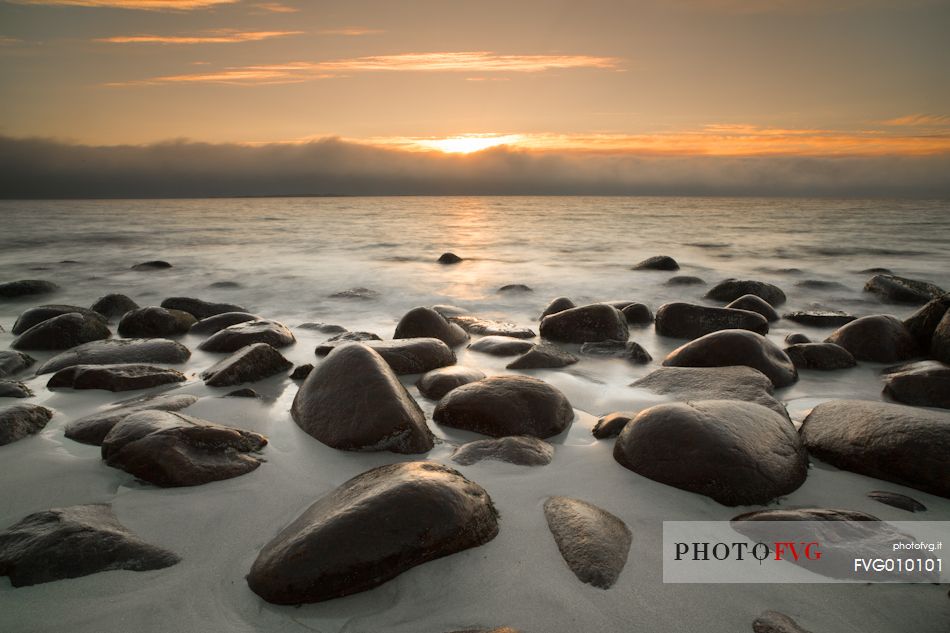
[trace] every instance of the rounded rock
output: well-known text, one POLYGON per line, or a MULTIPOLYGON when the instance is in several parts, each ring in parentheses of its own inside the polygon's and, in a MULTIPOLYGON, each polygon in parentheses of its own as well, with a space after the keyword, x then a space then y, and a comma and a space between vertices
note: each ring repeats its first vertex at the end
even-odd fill
POLYGON ((678 348, 669 354, 663 362, 664 367, 725 367, 737 365, 743 365, 760 371, 770 379, 775 387, 784 387, 792 384, 798 380, 797 370, 789 357, 773 343, 759 334, 745 330, 721 330, 696 339, 678 348))

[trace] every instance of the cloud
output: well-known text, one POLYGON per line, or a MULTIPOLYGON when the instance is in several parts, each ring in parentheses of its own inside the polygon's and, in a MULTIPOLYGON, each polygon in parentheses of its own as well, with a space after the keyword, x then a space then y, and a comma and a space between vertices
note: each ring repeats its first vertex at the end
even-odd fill
POLYGON ((375 29, 360 27, 344 27, 346 28, 330 29, 325 29, 318 32, 319 34, 324 35, 360 36, 384 33, 386 31, 379 29, 375 29))
POLYGON ((0 198, 67 197, 183 197, 335 194, 347 195, 489 195, 493 194, 670 195, 765 195, 950 196, 950 155, 829 157, 805 156, 648 156, 625 154, 579 154, 568 152, 532 152, 499 147, 468 155, 405 151, 348 142, 332 138, 303 143, 250 145, 172 142, 141 146, 85 146, 40 139, 0 138, 0 198))
POLYGON ((899 3, 892 0, 836 0, 832 2, 828 0, 660 0, 684 9, 735 14, 794 14, 807 15, 841 13, 856 10, 906 9, 918 6, 924 6, 938 3, 942 0, 903 0, 899 3))
POLYGON ((278 2, 265 2, 252 5, 256 8, 267 12, 278 13, 295 13, 300 11, 301 9, 278 2))
POLYGON ((218 29, 198 35, 184 36, 143 35, 123 36, 117 36, 95 39, 99 42, 127 44, 132 43, 189 44, 224 43, 234 43, 258 41, 274 38, 303 34, 303 31, 240 31, 229 29, 218 29))
POLYGON ((950 116, 946 115, 935 115, 913 114, 882 121, 881 123, 888 126, 909 127, 950 127, 950 116))
POLYGON ((136 10, 164 11, 162 10, 183 11, 210 8, 219 5, 232 4, 240 0, 12 0, 18 4, 105 8, 112 8, 136 10))

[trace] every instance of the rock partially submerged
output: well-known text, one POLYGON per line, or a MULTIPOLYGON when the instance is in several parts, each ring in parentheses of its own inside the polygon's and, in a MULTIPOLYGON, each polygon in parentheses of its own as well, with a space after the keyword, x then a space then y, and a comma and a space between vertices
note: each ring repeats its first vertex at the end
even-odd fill
POLYGON ((782 317, 788 320, 805 325, 816 327, 839 327, 853 321, 857 318, 853 315, 840 311, 806 310, 808 311, 796 311, 785 313, 782 317))
POLYGON ((410 462, 380 466, 355 477, 320 499, 262 548, 247 577, 251 590, 268 602, 287 605, 323 601, 371 589, 417 565, 489 542, 498 534, 497 513, 486 491, 456 471, 432 462, 410 462))
POLYGON ((460 263, 464 260, 454 253, 450 252, 445 252, 438 258, 437 262, 441 264, 448 265, 460 263))
POLYGON ((669 256, 661 255, 650 257, 641 261, 633 266, 631 270, 646 270, 669 271, 674 271, 679 270, 680 266, 675 259, 669 256))
POLYGON ((773 284, 755 280, 747 280, 727 279, 717 284, 707 292, 706 298, 724 302, 732 302, 747 294, 751 294, 759 297, 774 307, 785 303, 786 297, 783 291, 773 284))
POLYGON ((508 284, 500 287, 496 292, 500 294, 520 294, 533 292, 533 289, 524 284, 508 284))
POLYGON ((360 342, 381 341, 382 339, 376 334, 371 332, 357 331, 356 332, 344 331, 331 337, 315 348, 315 354, 318 356, 324 356, 330 353, 336 347, 345 343, 352 342, 360 342))
POLYGON ((26 398, 35 395, 31 389, 22 382, 9 380, 0 380, 0 398, 26 398))
POLYGON ((901 321, 890 315, 873 315, 857 319, 839 328, 824 340, 828 343, 834 343, 846 349, 856 360, 891 363, 908 360, 918 355, 918 348, 913 337, 901 321))
POLYGON ((306 322, 297 326, 298 329, 312 330, 327 334, 335 334, 344 333, 348 331, 345 327, 335 324, 331 324, 320 322, 306 322))
POLYGON ((510 356, 519 355, 525 353, 534 347, 534 344, 524 339, 507 336, 489 335, 481 338, 469 345, 468 349, 479 352, 497 356, 510 356))
POLYGON ((655 481, 708 496, 726 506, 763 504, 795 490, 804 482, 807 472, 807 456, 795 428, 786 418, 758 404, 729 400, 708 400, 656 405, 642 411, 624 427, 614 446, 614 458, 623 466, 655 481))
POLYGON ((143 271, 168 269, 173 267, 171 263, 163 260, 153 260, 135 264, 130 268, 133 270, 143 271))
POLYGON ((442 315, 430 308, 424 307, 418 307, 411 310, 403 316, 397 325, 393 338, 398 339, 430 337, 439 339, 451 347, 461 345, 469 340, 469 335, 458 324, 447 321, 442 315))
POLYGON ((646 304, 632 302, 620 309, 624 315, 628 324, 639 325, 646 325, 654 322, 654 315, 646 304))
POLYGON ((484 373, 479 370, 462 366, 450 366, 432 370, 424 374, 418 381, 416 385, 421 395, 432 400, 439 400, 451 390, 463 385, 480 380, 486 377, 484 373))
POLYGON ((112 365, 74 365, 60 370, 53 374, 47 384, 48 389, 70 388, 75 389, 100 389, 117 392, 148 388, 185 381, 187 376, 175 370, 146 364, 114 364, 112 365))
POLYGON ((760 314, 769 322, 773 322, 778 320, 779 316, 773 307, 763 299, 756 295, 750 294, 746 294, 729 303, 725 308, 750 311, 760 314))
POLYGON ((629 386, 641 388, 682 401, 695 400, 736 400, 754 403, 767 407, 787 418, 788 414, 783 404, 773 397, 774 386, 769 378, 761 372, 753 368, 741 365, 709 368, 689 367, 663 367, 634 382, 629 386))
POLYGON ((198 401, 198 397, 188 394, 163 394, 154 396, 147 396, 121 402, 100 412, 95 413, 67 424, 65 428, 65 436, 75 441, 87 444, 100 445, 106 436, 118 422, 132 414, 147 410, 168 411, 179 411, 198 401))
POLYGON ((864 291, 875 294, 883 301, 887 303, 898 303, 923 304, 946 293, 943 289, 930 282, 911 279, 889 274, 879 274, 869 278, 864 287, 864 291))
POLYGON ((189 333, 208 336, 216 333, 228 327, 242 323, 253 321, 261 320, 259 316, 244 312, 227 312, 208 317, 196 322, 190 326, 189 333))
POLYGON ((139 308, 139 305, 129 297, 123 294, 112 293, 99 298, 91 307, 91 309, 109 319, 121 317, 127 312, 139 308))
POLYGON ((312 372, 314 368, 314 364, 303 364, 295 367, 291 373, 289 377, 292 380, 305 380, 308 375, 312 372))
POLYGON ((14 299, 22 297, 52 293, 59 290, 59 286, 51 282, 43 280, 19 280, 16 281, 0 283, 0 298, 9 299, 14 299))
POLYGON ((786 343, 790 345, 812 343, 813 341, 809 337, 802 333, 796 333, 789 333, 784 339, 786 343))
POLYGON ((541 314, 538 320, 543 320, 546 316, 577 307, 575 303, 570 298, 561 296, 563 297, 558 297, 551 301, 541 314))
POLYGON ((345 290, 336 292, 329 295, 330 298, 352 300, 374 300, 380 298, 380 292, 364 287, 354 287, 345 290))
POLYGON ((45 363, 37 370, 37 374, 51 373, 70 366, 82 364, 87 365, 96 364, 151 363, 174 364, 184 363, 191 355, 189 349, 179 343, 166 339, 111 339, 83 344, 56 355, 45 363))
POLYGON ((678 348, 669 354, 663 362, 664 366, 683 367, 724 367, 738 365, 744 365, 758 370, 769 377, 775 387, 784 387, 792 384, 798 380, 798 373, 792 362, 784 352, 773 343, 759 334, 744 330, 721 330, 696 339, 678 348))
POLYGON ((37 433, 44 428, 53 415, 53 411, 42 406, 31 404, 18 404, 0 408, 0 446, 12 443, 29 435, 37 433))
POLYGON ((885 370, 884 375, 885 385, 882 392, 895 401, 914 406, 934 407, 950 409, 950 366, 936 361, 922 361, 907 364, 885 370))
POLYGON ((754 620, 752 625, 753 633, 811 633, 800 626, 790 617, 779 612, 769 610, 764 612, 754 620))
POLYGON ((547 499, 544 505, 544 512, 548 527, 563 558, 576 577, 583 582, 602 589, 609 589, 616 581, 625 565, 632 540, 631 532, 624 522, 614 515, 588 502, 567 497, 555 496, 547 499))
POLYGON ((702 285, 707 284, 704 280, 696 276, 682 275, 678 275, 669 278, 664 284, 668 286, 679 286, 702 285))
POLYGON ((213 387, 222 387, 257 381, 289 370, 294 365, 285 358, 274 348, 266 343, 256 343, 240 349, 203 372, 201 376, 207 385, 213 387))
POLYGON ((12 376, 25 370, 35 363, 35 359, 27 354, 21 352, 2 350, 0 353, 0 378, 12 376))
POLYGON ((655 329, 657 334, 676 338, 693 339, 721 330, 744 329, 764 335, 769 331, 768 321, 759 313, 740 309, 720 308, 680 302, 673 302, 662 305, 657 311, 655 318, 655 329))
POLYGON ((938 360, 945 363, 950 363, 950 310, 943 317, 935 329, 931 343, 930 352, 933 357, 938 360))
POLYGON ((870 491, 867 496, 874 500, 884 504, 911 512, 920 512, 928 510, 925 506, 915 499, 905 495, 888 491, 878 491, 870 491))
POLYGON ((143 338, 149 338, 173 336, 185 334, 196 322, 196 318, 187 312, 153 306, 149 306, 129 311, 124 314, 118 325, 118 332, 122 337, 143 338))
POLYGON ((457 324, 470 334, 475 334, 485 336, 495 335, 512 337, 517 338, 533 338, 537 335, 532 329, 520 326, 513 323, 480 318, 480 317, 462 315, 448 316, 448 320, 457 324))
POLYGON ((784 350, 797 369, 833 370, 844 369, 856 366, 856 361, 849 351, 840 346, 833 343, 805 343, 789 345, 784 350))
POLYGON ((540 333, 543 338, 555 341, 571 343, 580 343, 613 340, 626 341, 629 337, 626 319, 620 311, 608 304, 592 304, 562 311, 545 317, 540 323, 540 333))
POLYGON ((542 343, 535 345, 525 353, 507 365, 507 369, 521 370, 528 369, 561 368, 578 362, 578 358, 566 351, 554 345, 542 343))
POLYGON ((84 316, 79 313, 67 313, 47 319, 26 330, 10 344, 12 348, 20 350, 33 350, 52 351, 65 350, 86 343, 108 338, 112 334, 104 323, 101 316, 91 317, 84 316))
POLYGON ((950 294, 946 294, 929 302, 912 315, 902 322, 917 342, 918 346, 922 351, 930 349, 934 334, 940 322, 950 307, 950 294))
POLYGON ((57 304, 43 305, 28 309, 19 315, 11 330, 11 334, 20 335, 36 325, 55 317, 71 313, 77 313, 86 318, 91 318, 105 323, 105 319, 102 315, 95 311, 77 306, 57 304))
POLYGON ((0 534, 0 575, 9 576, 12 586, 21 587, 119 569, 135 571, 144 571, 166 568, 179 562, 179 557, 172 552, 147 544, 118 522, 109 505, 96 504, 56 508, 29 515, 0 534))
POLYGON ((246 346, 258 343, 265 343, 275 348, 281 348, 293 344, 296 340, 291 330, 281 323, 269 320, 257 320, 244 322, 229 326, 215 333, 200 344, 198 348, 204 351, 217 352, 234 352, 246 346))
POLYGON ((631 412, 614 412, 601 417, 597 421, 592 430, 592 435, 598 439, 606 439, 618 436, 629 421, 637 415, 631 412))
POLYGON ((634 341, 603 341, 599 342, 584 343, 579 350, 582 355, 622 359, 634 364, 647 364, 653 360, 651 355, 638 343, 634 341))
POLYGON ((180 310, 192 314, 196 319, 200 320, 223 313, 232 312, 249 312, 245 308, 234 304, 210 302, 195 298, 185 297, 172 297, 165 299, 161 304, 161 308, 180 310))
POLYGON ((456 463, 467 466, 486 460, 502 461, 521 466, 541 466, 549 464, 553 460, 554 450, 552 446, 542 440, 528 436, 509 436, 495 439, 478 440, 464 444, 454 451, 451 458, 456 463))

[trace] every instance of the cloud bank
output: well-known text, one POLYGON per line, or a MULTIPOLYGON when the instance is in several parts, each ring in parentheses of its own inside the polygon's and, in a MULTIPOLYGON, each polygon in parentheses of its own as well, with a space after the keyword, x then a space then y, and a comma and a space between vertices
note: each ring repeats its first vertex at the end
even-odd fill
POLYGON ((215 196, 346 195, 719 195, 950 197, 950 154, 923 156, 809 157, 792 156, 646 156, 623 154, 582 154, 567 152, 535 152, 499 147, 468 155, 401 151, 327 138, 309 143, 254 145, 196 143, 183 141, 140 146, 86 146, 47 140, 0 137, 0 198, 210 197, 215 196))

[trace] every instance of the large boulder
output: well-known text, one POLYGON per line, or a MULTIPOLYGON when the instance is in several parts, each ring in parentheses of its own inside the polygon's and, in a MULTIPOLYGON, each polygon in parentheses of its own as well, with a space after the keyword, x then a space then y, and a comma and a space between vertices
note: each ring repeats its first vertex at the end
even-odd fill
POLYGON ((805 311, 796 311, 785 313, 782 317, 788 320, 805 325, 816 327, 839 327, 857 319, 854 315, 839 311, 807 310, 805 311))
POLYGON ((64 350, 86 343, 107 338, 112 334, 103 322, 101 316, 93 317, 88 317, 78 313, 67 313, 47 319, 28 329, 11 343, 12 348, 22 350, 64 350))
POLYGON ((754 294, 746 294, 727 304, 726 308, 749 311, 757 313, 761 315, 769 322, 773 322, 779 320, 779 315, 771 305, 763 299, 754 294))
POLYGON ((642 411, 624 427, 614 446, 614 458, 623 466, 655 481, 708 496, 726 506, 763 504, 795 490, 804 482, 807 472, 807 455, 791 421, 769 409, 753 403, 730 400, 700 400, 683 403, 660 404, 642 411))
POLYGON ((833 370, 844 369, 856 366, 856 361, 850 352, 844 348, 833 343, 804 343, 787 346, 784 350, 797 369, 833 370))
POLYGON ((939 323, 950 308, 950 294, 946 294, 929 302, 912 315, 902 322, 917 342, 918 346, 921 350, 928 350, 931 346, 932 339, 939 323))
POLYGON ((491 335, 485 336, 470 344, 467 348, 479 352, 497 356, 511 356, 523 354, 534 347, 534 343, 521 338, 517 338, 508 336, 491 335))
POLYGON ((413 338, 396 340, 378 341, 368 341, 364 344, 378 353, 397 375, 424 373, 442 367, 456 364, 456 357, 453 351, 441 340, 433 338, 413 338))
POLYGON ((172 309, 171 310, 154 306, 150 306, 129 311, 123 315, 118 325, 118 332, 122 337, 137 338, 153 338, 179 335, 187 333, 196 320, 190 313, 172 309))
POLYGON ((66 425, 65 430, 65 437, 84 444, 101 445, 103 440, 116 424, 131 414, 149 410, 170 411, 178 411, 185 408, 198 401, 198 397, 188 394, 163 394, 159 395, 147 396, 121 402, 104 410, 76 420, 66 425))
POLYGON ((12 376, 25 370, 35 363, 35 359, 27 354, 21 352, 2 350, 0 353, 0 378, 12 376))
POLYGON ((144 481, 163 487, 192 486, 236 477, 255 470, 262 461, 251 453, 258 453, 268 442, 260 434, 215 424, 176 412, 149 410, 128 415, 111 429, 102 441, 102 456, 108 465, 125 471, 144 481))
POLYGON ((563 558, 576 577, 583 582, 602 589, 608 589, 615 583, 625 565, 632 540, 631 532, 624 522, 614 515, 588 502, 567 497, 555 496, 547 499, 544 505, 544 512, 548 527, 563 558))
POLYGON ((542 440, 528 436, 506 436, 508 437, 478 440, 464 444, 454 451, 451 458, 455 462, 462 465, 471 465, 484 460, 502 461, 521 466, 541 466, 549 464, 552 460, 554 455, 554 450, 552 446, 542 440))
POLYGON ((113 293, 99 298, 91 307, 92 310, 102 315, 108 319, 117 318, 122 316, 127 312, 139 308, 139 305, 129 297, 123 294, 113 293))
POLYGON ((192 314, 196 319, 201 320, 209 317, 228 312, 243 312, 247 314, 248 310, 240 306, 232 304, 209 302, 195 298, 183 297, 172 297, 165 299, 161 304, 162 308, 180 310, 192 314))
POLYGON ((44 428, 53 415, 53 411, 44 407, 32 404, 17 404, 0 409, 0 446, 8 444, 40 431, 44 428))
POLYGON ((440 400, 446 393, 458 387, 487 377, 482 371, 472 368, 461 366, 451 366, 435 369, 426 373, 417 381, 416 385, 421 395, 432 400, 440 400))
POLYGON ((545 317, 540 323, 540 333, 543 338, 560 342, 579 343, 612 340, 627 341, 629 334, 626 319, 620 311, 608 304, 592 304, 562 311, 545 317))
POLYGON ((87 318, 95 319, 103 323, 106 321, 102 315, 92 310, 76 306, 56 304, 33 307, 20 314, 13 326, 11 330, 12 334, 19 335, 38 324, 58 316, 71 313, 77 313, 87 318))
POLYGON ((772 284, 754 280, 727 279, 717 284, 707 292, 706 298, 729 303, 745 295, 750 294, 757 296, 774 307, 782 304, 787 300, 783 290, 772 284))
POLYGON ((293 344, 296 340, 291 330, 281 323, 269 320, 257 320, 244 322, 229 326, 217 332, 206 339, 198 346, 202 351, 217 352, 234 352, 248 345, 259 343, 265 343, 275 348, 281 348, 293 344))
POLYGON ((324 444, 341 450, 364 451, 389 451, 408 454, 425 452, 433 448, 433 437, 427 426, 424 414, 383 358, 375 351, 361 343, 350 343, 337 348, 318 366, 311 372, 298 390, 291 409, 292 417, 301 429, 324 444))
POLYGON ((517 338, 534 338, 537 334, 529 328, 519 326, 513 323, 480 318, 479 317, 464 315, 455 315, 446 317, 450 321, 457 324, 467 332, 471 334, 486 336, 495 335, 512 337, 517 338))
POLYGON ((601 341, 581 344, 580 353, 584 355, 591 356, 622 359, 634 364, 646 364, 652 361, 652 355, 638 343, 634 341, 601 341))
POLYGON ((563 297, 558 297, 551 301, 541 314, 538 320, 543 320, 546 316, 577 307, 575 303, 569 298, 561 296, 563 297))
POLYGON ((37 374, 51 373, 70 366, 82 364, 86 365, 95 364, 151 363, 174 364, 184 363, 192 355, 189 349, 177 342, 166 339, 112 339, 87 343, 70 349, 55 356, 46 362, 37 370, 37 374))
POLYGON ((542 343, 534 346, 529 350, 507 365, 506 369, 521 370, 528 369, 561 368, 578 362, 578 358, 553 344, 542 343))
POLYGON ((769 331, 768 321, 760 313, 737 309, 712 307, 681 302, 673 302, 662 305, 657 311, 655 317, 655 330, 659 335, 677 338, 694 339, 716 331, 736 329, 748 330, 764 335, 769 331))
POLYGON ((51 282, 43 280, 19 280, 16 281, 0 283, 0 298, 7 299, 13 299, 25 296, 48 294, 58 290, 59 286, 51 282))
POLYGON ((454 470, 433 462, 410 462, 380 466, 356 476, 320 499, 263 547, 247 576, 250 589, 268 602, 288 605, 328 600, 370 589, 419 564, 486 543, 498 534, 497 513, 486 491, 454 470))
POLYGON ((21 587, 119 569, 134 571, 144 571, 166 568, 179 562, 179 557, 172 552, 147 544, 118 522, 109 505, 96 504, 56 508, 29 515, 0 534, 0 576, 9 576, 12 586, 21 587))
POLYGON ((890 315, 873 315, 857 319, 839 328, 824 340, 828 343, 834 343, 846 349, 856 360, 887 363, 899 362, 913 358, 919 353, 915 340, 901 321, 890 315))
POLYGON ((864 291, 877 295, 883 302, 890 303, 923 304, 946 293, 943 289, 930 282, 911 279, 889 274, 879 274, 869 278, 864 287, 864 291))
POLYGON ((190 326, 189 333, 193 334, 206 336, 214 334, 230 326, 251 321, 262 320, 259 316, 244 312, 226 312, 206 318, 196 322, 190 326))
POLYGON ((774 386, 771 380, 759 370, 742 365, 721 367, 663 367, 634 382, 630 386, 645 389, 680 401, 697 400, 737 400, 754 403, 767 407, 787 418, 788 414, 783 404, 773 396, 774 386))
POLYGON ((430 337, 439 339, 451 347, 461 345, 469 340, 469 335, 457 324, 448 322, 442 315, 430 308, 424 307, 416 307, 404 315, 397 325, 393 338, 398 339, 430 337))
POLYGON ((678 271, 680 267, 675 259, 669 256, 659 255, 647 258, 634 265, 631 269, 637 270, 678 271))
POLYGON ((257 381, 279 373, 285 372, 292 368, 293 364, 281 355, 276 349, 265 343, 256 343, 245 347, 235 352, 204 371, 201 375, 207 385, 214 387, 222 387, 257 381))
POLYGON ((173 369, 143 364, 114 364, 112 365, 74 365, 57 371, 48 381, 47 388, 52 389, 66 388, 79 389, 100 389, 116 392, 143 389, 185 381, 187 376, 173 369))
POLYGON ((930 350, 931 355, 936 359, 945 363, 950 363, 950 311, 948 311, 938 324, 934 332, 931 343, 930 350))
POLYGON ((559 434, 572 423, 574 415, 573 408, 563 393, 543 381, 525 376, 493 376, 454 389, 439 401, 433 414, 433 421, 442 425, 476 432, 495 437, 515 435, 528 435, 543 439, 559 434))
POLYGON ((724 367, 736 365, 744 365, 760 371, 770 379, 775 387, 784 387, 792 384, 798 380, 798 373, 792 362, 782 350, 763 336, 750 331, 733 329, 714 332, 694 340, 678 348, 669 354, 663 362, 663 366, 680 367, 724 367))
POLYGON ((837 400, 818 404, 804 420, 801 429, 802 438, 810 453, 819 459, 842 469, 897 483, 945 497, 950 497, 950 413, 881 402, 850 400, 837 400))

